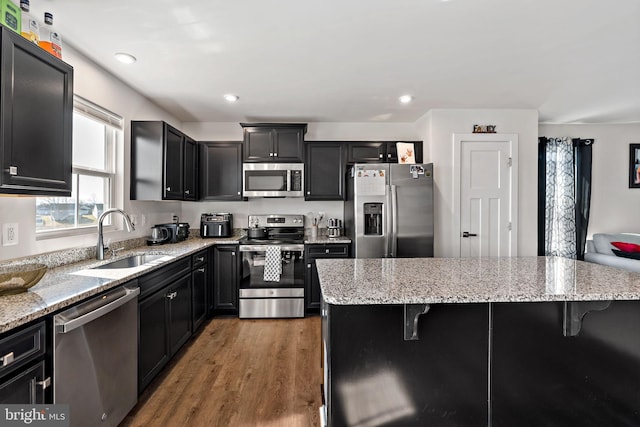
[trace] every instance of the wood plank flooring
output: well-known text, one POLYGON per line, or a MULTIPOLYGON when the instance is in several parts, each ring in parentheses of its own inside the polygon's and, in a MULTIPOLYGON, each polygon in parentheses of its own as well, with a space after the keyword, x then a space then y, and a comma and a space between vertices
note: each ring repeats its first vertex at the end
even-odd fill
POLYGON ((120 426, 135 426, 154 427, 175 426, 276 427, 319 426, 319 408, 321 404, 321 329, 320 316, 299 319, 277 319, 251 320, 232 318, 214 318, 197 333, 141 395, 137 404, 120 426))

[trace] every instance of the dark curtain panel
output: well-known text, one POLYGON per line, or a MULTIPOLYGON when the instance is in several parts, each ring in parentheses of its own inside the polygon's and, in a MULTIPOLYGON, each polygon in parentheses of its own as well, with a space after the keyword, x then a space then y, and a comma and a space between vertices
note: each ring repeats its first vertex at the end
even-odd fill
POLYGON ((573 139, 576 176, 576 237, 577 259, 584 260, 584 256, 588 225, 589 220, 592 171, 592 151, 593 139, 573 139))
MULTIPOLYGON (((592 146, 595 139, 584 139, 574 138, 572 144, 574 149, 575 195, 576 248, 576 258, 583 261, 588 227, 590 208, 592 156, 592 146)), ((539 137, 538 154, 538 256, 545 256, 546 238, 547 172, 546 150, 549 139, 545 137, 539 137)))
POLYGON ((538 256, 545 256, 545 226, 546 196, 546 149, 547 137, 539 137, 538 154, 538 256))

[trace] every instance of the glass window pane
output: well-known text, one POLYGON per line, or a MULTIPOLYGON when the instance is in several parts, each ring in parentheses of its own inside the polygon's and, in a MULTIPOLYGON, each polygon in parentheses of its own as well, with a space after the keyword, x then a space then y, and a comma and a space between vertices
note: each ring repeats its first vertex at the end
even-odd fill
POLYGON ((71 197, 38 197, 36 203, 36 231, 58 230, 75 227, 76 223, 75 218, 77 186, 77 175, 73 175, 73 185, 71 197))
MULTIPOLYGON (((83 175, 79 175, 78 217, 80 226, 97 225, 97 220, 101 213, 108 208, 104 195, 109 183, 107 178, 83 175)), ((108 218, 107 216, 104 223, 106 225, 108 218)))
POLYGON ((89 168, 99 170, 106 170, 106 149, 105 144, 106 126, 81 114, 74 113, 73 120, 73 162, 74 166, 89 168))

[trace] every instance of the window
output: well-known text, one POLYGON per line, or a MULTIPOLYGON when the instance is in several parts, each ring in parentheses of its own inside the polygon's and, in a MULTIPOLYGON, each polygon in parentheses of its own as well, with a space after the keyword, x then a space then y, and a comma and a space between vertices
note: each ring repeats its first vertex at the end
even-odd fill
MULTIPOLYGON (((111 206, 114 199, 114 184, 116 180, 116 142, 122 139, 122 118, 97 106, 75 95, 74 100, 73 127, 72 192, 71 197, 38 197, 36 203, 36 232, 40 233, 97 227, 99 215, 111 206)), ((109 216, 104 223, 108 224, 109 216)))

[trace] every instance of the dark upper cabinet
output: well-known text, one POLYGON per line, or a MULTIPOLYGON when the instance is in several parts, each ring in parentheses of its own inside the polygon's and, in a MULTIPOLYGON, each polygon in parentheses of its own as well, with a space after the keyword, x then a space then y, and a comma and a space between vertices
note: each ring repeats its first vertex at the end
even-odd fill
POLYGON ((72 125, 73 103, 73 68, 69 65, 29 42, 24 38, 0 25, 1 50, 0 129, 0 153, 2 164, 2 171, 0 175, 0 193, 42 195, 70 197, 72 186, 72 125))
POLYGON ((190 138, 185 136, 184 145, 184 155, 183 188, 184 200, 190 201, 194 201, 198 200, 198 152, 198 145, 196 141, 190 138))
POLYGON ((243 140, 244 144, 243 157, 243 162, 303 162, 304 158, 304 136, 307 126, 306 124, 264 123, 241 123, 243 130, 243 140))
POLYGON ((200 142, 200 195, 202 200, 243 201, 242 192, 242 142, 200 142))
POLYGON ((131 200, 198 200, 197 187, 197 147, 194 141, 177 129, 162 121, 131 121, 131 189, 130 196, 131 200))
MULTIPOLYGON (((361 141, 357 142, 351 142, 347 143, 348 148, 347 163, 382 163, 386 162, 393 163, 397 163, 398 161, 396 142, 384 141, 374 142, 361 141)), ((414 143, 416 163, 422 163, 423 159, 422 141, 408 141, 414 143)))
POLYGON ((346 148, 345 144, 337 142, 307 142, 305 149, 305 200, 344 200, 344 175, 346 160, 346 148))
POLYGON ((215 314, 238 314, 239 300, 240 259, 237 245, 221 245, 214 248, 214 265, 213 269, 214 281, 213 309, 215 314))

